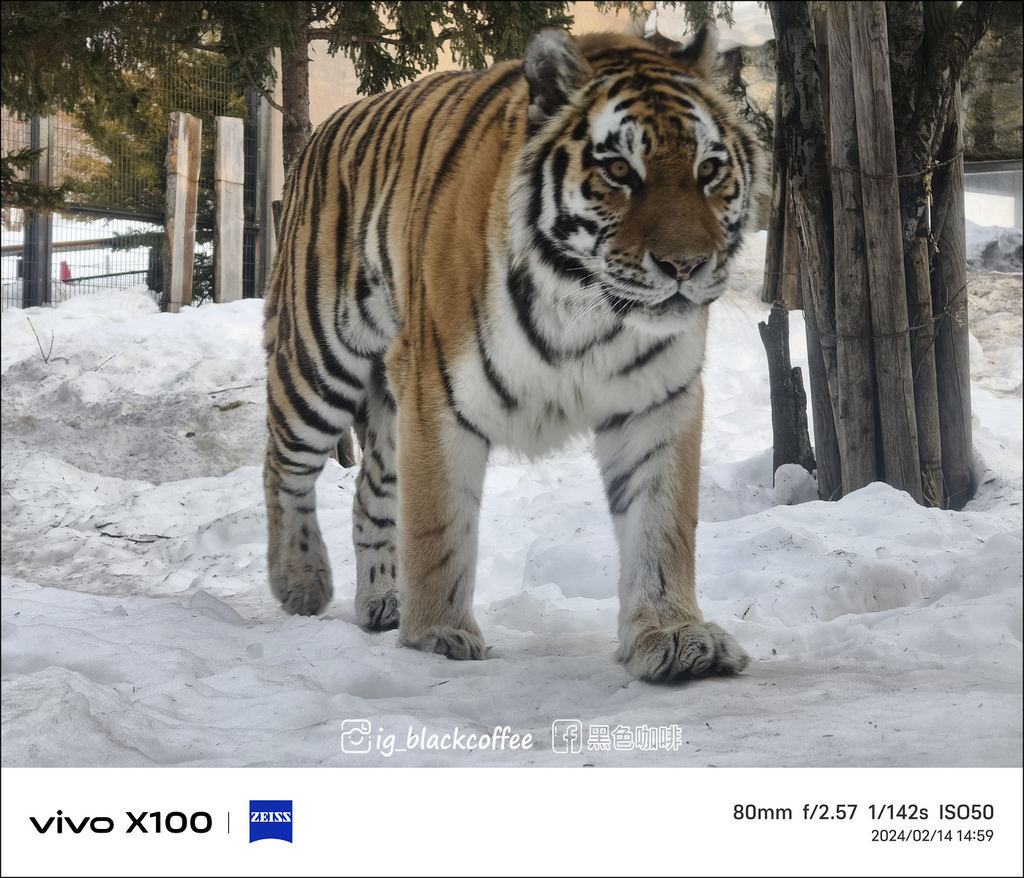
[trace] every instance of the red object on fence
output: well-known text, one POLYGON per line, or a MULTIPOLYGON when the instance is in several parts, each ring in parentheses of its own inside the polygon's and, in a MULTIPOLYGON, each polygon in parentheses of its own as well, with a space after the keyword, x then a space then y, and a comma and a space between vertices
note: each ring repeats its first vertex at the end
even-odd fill
POLYGON ((61 275, 60 278, 63 283, 72 283, 72 277, 70 269, 66 261, 61 261, 60 266, 60 271, 61 275))

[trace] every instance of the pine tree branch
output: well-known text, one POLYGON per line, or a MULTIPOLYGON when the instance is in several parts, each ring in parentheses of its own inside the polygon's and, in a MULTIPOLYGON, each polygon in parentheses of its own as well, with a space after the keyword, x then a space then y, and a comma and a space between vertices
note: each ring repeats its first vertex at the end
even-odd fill
POLYGON ((237 35, 234 29, 230 29, 235 49, 235 53, 245 73, 246 78, 254 89, 267 101, 270 106, 283 114, 284 110, 283 106, 274 100, 273 95, 268 91, 264 85, 258 82, 240 47, 237 35))

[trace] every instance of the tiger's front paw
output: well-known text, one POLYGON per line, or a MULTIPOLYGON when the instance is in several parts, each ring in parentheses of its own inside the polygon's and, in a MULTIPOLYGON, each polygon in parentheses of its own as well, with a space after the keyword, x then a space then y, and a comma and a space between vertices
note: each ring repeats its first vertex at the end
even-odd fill
POLYGON ((703 623, 675 628, 664 628, 644 631, 636 638, 634 648, 629 655, 621 654, 617 657, 636 678, 652 682, 668 682, 709 676, 738 674, 748 666, 749 658, 734 638, 718 625, 713 623, 703 623))
POLYGON ((370 598, 363 598, 357 594, 356 603, 356 610, 359 623, 365 628, 372 631, 386 631, 398 627, 400 619, 400 607, 398 593, 392 590, 383 594, 370 598))
POLYGON ((401 636, 401 643, 426 652, 444 655, 451 659, 464 660, 483 660, 486 656, 486 649, 482 635, 479 631, 473 631, 445 626, 436 626, 421 634, 401 636))
POLYGON ((325 609, 333 595, 333 587, 330 569, 324 565, 312 564, 298 564, 282 574, 276 574, 272 568, 270 580, 272 592, 288 613, 299 615, 317 615, 325 609))

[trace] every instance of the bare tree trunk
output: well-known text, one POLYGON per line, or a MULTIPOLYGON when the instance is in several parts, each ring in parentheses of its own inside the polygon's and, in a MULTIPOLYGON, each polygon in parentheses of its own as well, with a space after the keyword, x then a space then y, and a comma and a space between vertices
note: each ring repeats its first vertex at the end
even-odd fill
MULTIPOLYGON (((824 348, 815 310, 811 308, 804 308, 805 337, 807 346, 809 379, 812 401, 811 414, 814 426, 814 449, 819 497, 824 500, 838 501, 843 495, 843 487, 841 479, 841 458, 836 423, 830 403, 830 389, 827 382, 827 369, 824 357, 824 348)), ((801 277, 805 301, 810 301, 809 281, 804 273, 801 277)))
POLYGON ((282 105, 284 109, 282 124, 282 140, 283 162, 286 175, 311 134, 309 110, 309 59, 308 54, 310 19, 311 12, 307 0, 296 0, 291 5, 297 18, 297 27, 300 38, 298 48, 293 52, 282 52, 281 66, 282 70, 282 105))
POLYGON ((771 397, 773 433, 773 474, 784 464, 797 463, 813 474, 815 463, 808 432, 806 400, 800 368, 791 367, 788 308, 782 301, 774 303, 767 323, 759 323, 759 331, 767 356, 771 397))
POLYGON ((959 510, 971 499, 977 487, 973 466, 972 414, 970 376, 965 233, 962 120, 960 90, 958 85, 951 105, 949 122, 937 158, 941 164, 934 176, 932 185, 936 206, 933 212, 937 234, 937 249, 932 254, 931 287, 936 324, 936 356, 943 471, 949 507, 959 510))
POLYGON ((835 500, 843 495, 835 428, 838 401, 836 357, 832 203, 824 130, 824 124, 814 38, 812 9, 809 2, 770 2, 769 7, 777 42, 778 79, 783 83, 783 112, 775 125, 783 124, 787 147, 787 167, 793 194, 800 242, 801 274, 808 347, 819 496, 835 500))
POLYGON ((837 361, 839 402, 837 422, 843 488, 847 494, 878 479, 874 359, 860 177, 848 16, 845 4, 833 3, 828 8, 828 42, 830 61, 830 146, 834 207, 837 361))

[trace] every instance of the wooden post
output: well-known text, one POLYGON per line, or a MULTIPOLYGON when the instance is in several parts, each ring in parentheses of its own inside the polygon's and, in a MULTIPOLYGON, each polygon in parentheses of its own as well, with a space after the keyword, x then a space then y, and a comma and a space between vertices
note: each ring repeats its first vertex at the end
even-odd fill
POLYGON ((164 310, 174 313, 191 304, 201 142, 201 120, 183 112, 170 113, 167 158, 166 230, 163 257, 164 310))
POLYGON ((833 265, 832 199, 824 131, 824 122, 813 30, 813 14, 810 2, 773 2, 769 6, 777 41, 779 81, 786 83, 782 96, 783 110, 775 122, 785 126, 788 171, 791 183, 800 244, 800 280, 804 304, 819 494, 822 498, 837 499, 843 495, 835 419, 838 403, 835 332, 835 299, 833 265))
POLYGON ((798 463, 810 473, 815 471, 815 462, 809 437, 807 418, 807 403, 800 368, 791 366, 789 335, 789 314, 785 303, 780 301, 773 304, 768 321, 759 323, 758 328, 767 356, 769 372, 773 433, 773 474, 784 464, 798 463))
POLYGON ((833 3, 828 6, 828 41, 830 61, 829 108, 830 145, 834 214, 837 358, 839 405, 837 415, 837 431, 840 448, 842 481, 845 494, 861 488, 877 479, 875 380, 861 190, 850 46, 849 22, 845 3, 833 3))
POLYGON ((776 88, 771 175, 771 196, 767 231, 766 256, 762 301, 772 304, 783 301, 789 311, 800 310, 804 307, 799 275, 799 243, 791 189, 788 182, 787 144, 784 127, 781 121, 783 103, 781 93, 785 83, 779 81, 776 88))
POLYGON ((880 2, 849 3, 851 50, 864 212, 866 246, 876 370, 878 385, 881 441, 885 481, 909 493, 918 504, 923 501, 913 375, 912 370, 896 162, 896 155, 884 4, 880 2))
POLYGON ((933 180, 933 190, 936 194, 937 250, 932 256, 931 288, 934 312, 937 318, 936 337, 936 361, 943 472, 948 504, 953 509, 961 509, 974 494, 977 484, 973 469, 973 450, 965 234, 962 120, 960 84, 955 89, 947 129, 937 157, 942 163, 933 180))
POLYGON ((242 118, 217 116, 214 125, 214 184, 215 206, 214 241, 215 302, 228 302, 242 299, 244 212, 244 124, 242 118))

